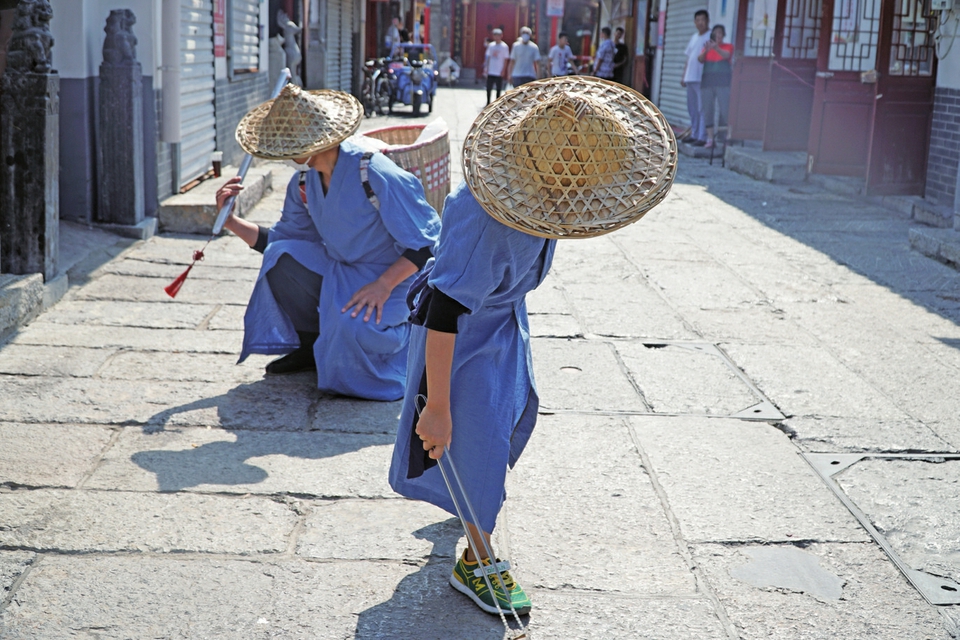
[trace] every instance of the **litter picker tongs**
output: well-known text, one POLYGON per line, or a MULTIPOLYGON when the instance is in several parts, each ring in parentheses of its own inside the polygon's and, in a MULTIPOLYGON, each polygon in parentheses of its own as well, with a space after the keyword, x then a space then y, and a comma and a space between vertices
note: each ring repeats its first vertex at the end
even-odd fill
MULTIPOLYGON (((463 486, 448 447, 444 447, 443 454, 437 463, 469 544, 477 553, 482 547, 489 559, 489 565, 478 562, 479 566, 474 572, 475 577, 482 577, 508 635, 513 640, 532 640, 529 631, 523 624, 513 606, 511 596, 502 573, 507 570, 506 563, 499 562, 491 547, 483 535, 479 536, 479 545, 471 533, 464 515, 463 505, 465 506, 470 519, 469 521, 477 531, 483 531, 479 524, 479 520, 463 486), (519 628, 516 632, 510 628, 503 610, 501 607, 490 579, 491 574, 495 575, 498 583, 510 605, 510 611, 519 628), (463 501, 462 506, 453 485, 455 484, 463 501), (445 467, 449 467, 449 472, 445 467)), ((422 400, 425 404, 426 397, 418 394, 414 403, 419 417, 422 400)))

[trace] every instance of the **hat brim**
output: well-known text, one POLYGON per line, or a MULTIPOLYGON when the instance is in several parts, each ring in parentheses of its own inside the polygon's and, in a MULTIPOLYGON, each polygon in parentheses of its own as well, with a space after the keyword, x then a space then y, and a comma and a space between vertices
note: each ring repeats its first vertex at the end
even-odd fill
POLYGON ((548 238, 588 238, 608 233, 636 221, 665 198, 672 184, 677 168, 677 143, 672 129, 658 109, 641 94, 623 85, 591 76, 566 76, 541 80, 525 84, 507 93, 482 111, 465 138, 462 155, 463 174, 470 190, 484 210, 503 224, 532 235, 548 238), (594 214, 589 222, 581 220, 571 223, 555 220, 552 211, 545 211, 542 200, 506 187, 516 168, 515 159, 505 148, 514 128, 532 108, 560 92, 594 99, 611 110, 629 131, 636 154, 632 166, 622 167, 616 178, 631 190, 628 204, 594 214))
POLYGON ((242 118, 236 129, 236 138, 244 152, 259 158, 275 160, 284 160, 311 156, 334 147, 358 130, 364 115, 363 108, 359 101, 351 95, 343 92, 330 90, 314 90, 302 92, 319 99, 327 113, 329 125, 317 136, 305 136, 306 126, 301 130, 294 130, 291 126, 290 139, 285 152, 281 154, 267 150, 261 144, 265 119, 270 112, 276 98, 268 100, 250 111, 242 118))

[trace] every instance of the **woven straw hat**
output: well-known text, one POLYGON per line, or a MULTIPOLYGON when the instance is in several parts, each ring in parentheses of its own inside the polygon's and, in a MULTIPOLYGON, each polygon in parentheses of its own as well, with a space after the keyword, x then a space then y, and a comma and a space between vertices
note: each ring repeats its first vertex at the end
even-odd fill
POLYGON ((306 91, 293 84, 287 84, 278 96, 256 107, 246 114, 237 126, 236 139, 245 152, 257 157, 271 159, 289 159, 310 156, 335 146, 358 130, 363 114, 363 107, 357 99, 347 93, 331 90, 306 91))
POLYGON ((672 185, 677 165, 677 140, 661 112, 640 94, 620 84, 588 76, 567 76, 545 79, 520 86, 485 108, 475 121, 463 144, 463 170, 469 189, 482 207, 498 221, 522 232, 548 238, 585 238, 604 234, 635 221, 663 200, 672 185))

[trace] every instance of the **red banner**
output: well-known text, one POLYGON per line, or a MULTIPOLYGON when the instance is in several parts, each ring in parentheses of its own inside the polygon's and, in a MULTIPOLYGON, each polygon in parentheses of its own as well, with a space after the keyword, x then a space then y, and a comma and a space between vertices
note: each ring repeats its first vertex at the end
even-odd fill
POLYGON ((226 57, 226 0, 214 0, 213 15, 214 41, 214 53, 215 57, 226 57))

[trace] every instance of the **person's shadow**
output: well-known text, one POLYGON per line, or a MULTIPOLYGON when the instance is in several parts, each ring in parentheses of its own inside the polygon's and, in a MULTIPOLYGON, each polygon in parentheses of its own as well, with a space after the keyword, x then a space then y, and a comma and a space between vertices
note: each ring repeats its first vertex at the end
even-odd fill
POLYGON ((454 590, 449 584, 449 578, 457 558, 457 544, 464 532, 457 518, 450 519, 426 526, 413 532, 414 536, 434 543, 427 562, 420 570, 403 578, 399 583, 390 599, 367 609, 359 614, 354 637, 359 639, 410 640, 449 640, 458 639, 483 640, 502 640, 505 636, 505 630, 499 618, 483 612, 464 595, 454 590))
POLYGON ((268 378, 252 383, 240 385, 223 394, 167 408, 153 415, 142 427, 144 433, 162 436, 163 432, 209 423, 209 413, 215 410, 219 431, 233 434, 235 441, 218 440, 197 445, 185 443, 189 448, 145 450, 132 454, 131 460, 140 467, 155 474, 160 492, 172 492, 203 485, 248 485, 263 482, 269 476, 266 470, 248 463, 247 459, 276 455, 307 459, 319 459, 338 456, 372 446, 391 445, 394 441, 400 402, 388 403, 325 395, 317 391, 310 376, 291 376, 280 379, 268 378))

